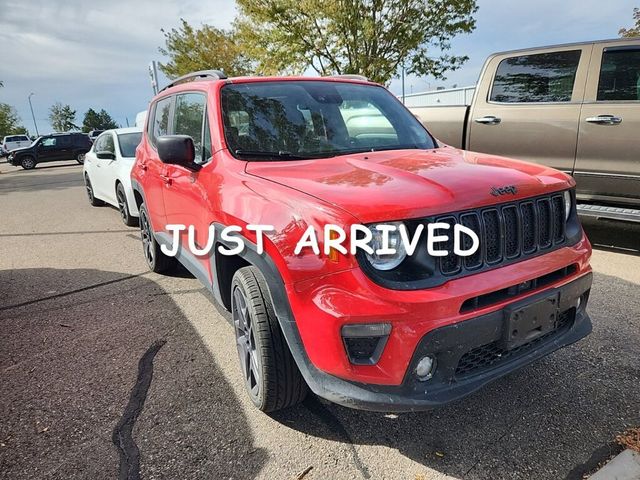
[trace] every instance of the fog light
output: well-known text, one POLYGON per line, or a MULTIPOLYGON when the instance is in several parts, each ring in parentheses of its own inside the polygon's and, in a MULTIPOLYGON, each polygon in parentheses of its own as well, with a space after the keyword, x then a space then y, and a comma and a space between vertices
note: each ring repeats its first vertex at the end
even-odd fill
POLYGON ((391 324, 381 323, 379 324, 356 324, 344 325, 341 330, 344 345, 348 356, 351 363, 357 365, 375 365, 379 360, 388 339, 391 329, 391 324))
POLYGON ((420 381, 425 381, 430 379, 433 375, 435 368, 435 360, 430 356, 424 356, 418 363, 416 369, 416 374, 420 381))

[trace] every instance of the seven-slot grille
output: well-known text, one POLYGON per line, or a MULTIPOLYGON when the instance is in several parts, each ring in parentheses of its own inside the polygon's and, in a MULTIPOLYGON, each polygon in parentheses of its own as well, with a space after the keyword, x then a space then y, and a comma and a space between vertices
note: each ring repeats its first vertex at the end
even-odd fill
MULTIPOLYGON (((565 241, 565 215, 563 194, 552 195, 493 206, 465 212, 451 214, 440 217, 434 221, 450 224, 449 231, 440 230, 435 233, 449 235, 449 241, 436 244, 436 249, 447 250, 449 254, 440 258, 439 267, 442 274, 453 275, 495 266, 519 258, 525 258, 560 245, 565 241), (476 233, 480 241, 480 247, 472 256, 461 257, 453 253, 453 233, 451 229, 458 222, 476 233)), ((462 249, 468 249, 471 245, 471 240, 464 234, 462 249)))

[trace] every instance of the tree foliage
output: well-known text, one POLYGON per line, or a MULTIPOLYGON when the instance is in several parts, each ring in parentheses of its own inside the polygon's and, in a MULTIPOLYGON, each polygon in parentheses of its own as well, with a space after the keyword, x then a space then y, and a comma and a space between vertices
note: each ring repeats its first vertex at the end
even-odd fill
POLYGON ((79 128, 75 123, 76 111, 72 109, 70 105, 64 105, 59 102, 57 102, 50 107, 49 120, 50 124, 56 132, 65 132, 73 130, 78 130, 79 128))
POLYGON ((640 8, 634 8, 633 13, 633 18, 635 22, 635 26, 629 29, 623 28, 619 29, 619 34, 623 37, 629 38, 634 37, 640 37, 640 8))
POLYGON ((83 121, 82 131, 87 133, 93 130, 104 130, 118 128, 118 125, 108 113, 103 109, 98 112, 97 112, 91 108, 85 113, 83 121))
POLYGON ((458 34, 471 32, 475 27, 473 15, 477 10, 476 0, 238 0, 239 16, 235 23, 239 38, 249 56, 255 60, 257 72, 262 74, 301 73, 311 67, 321 74, 362 74, 377 82, 386 83, 396 76, 400 66, 404 64, 408 73, 444 78, 445 72, 459 68, 468 57, 447 54, 451 47, 451 39, 458 34))
POLYGON ((165 37, 165 48, 159 48, 160 53, 170 58, 169 62, 160 65, 160 69, 171 79, 194 71, 212 69, 220 69, 230 76, 240 76, 249 74, 251 70, 251 64, 244 54, 242 49, 238 44, 235 32, 218 29, 208 25, 204 25, 199 29, 192 27, 183 18, 178 29, 174 28, 169 31, 162 30, 165 37))
POLYGON ((4 103, 0 103, 0 142, 4 136, 16 134, 27 134, 27 130, 21 125, 20 119, 15 108, 8 104, 4 103))

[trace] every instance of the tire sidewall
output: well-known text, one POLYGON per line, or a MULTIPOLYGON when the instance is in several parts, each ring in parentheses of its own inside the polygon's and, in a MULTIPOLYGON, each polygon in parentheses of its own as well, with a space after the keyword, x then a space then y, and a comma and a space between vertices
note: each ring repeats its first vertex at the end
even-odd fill
POLYGON ((78 164, 84 164, 85 154, 86 153, 81 152, 77 152, 75 156, 75 158, 78 164))
POLYGON ((122 194, 124 204, 123 211, 119 209, 121 208, 118 201, 118 207, 122 216, 123 223, 128 226, 131 226, 131 216, 129 210, 126 194, 123 187, 122 183, 118 183, 116 190, 116 200, 118 200, 118 196, 122 194))
POLYGON ((20 161, 20 165, 21 165, 23 169, 28 170, 34 169, 36 165, 36 161, 34 156, 29 155, 25 155, 20 161), (25 165, 25 161, 26 163, 28 165, 25 165), (28 161, 30 160, 31 162, 28 161))

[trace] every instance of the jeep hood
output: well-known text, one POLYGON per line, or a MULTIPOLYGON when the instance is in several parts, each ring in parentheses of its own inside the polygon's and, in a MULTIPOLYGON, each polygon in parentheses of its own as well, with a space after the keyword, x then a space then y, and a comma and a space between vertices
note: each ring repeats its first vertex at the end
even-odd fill
POLYGON ((510 201, 560 190, 576 184, 570 176, 546 166, 518 161, 491 155, 464 151, 448 147, 429 150, 400 150, 353 154, 317 160, 266 162, 256 161, 246 163, 247 173, 300 191, 332 204, 350 213, 363 223, 424 217, 510 201), (500 194, 493 189, 515 186, 516 193, 509 187, 500 194))

